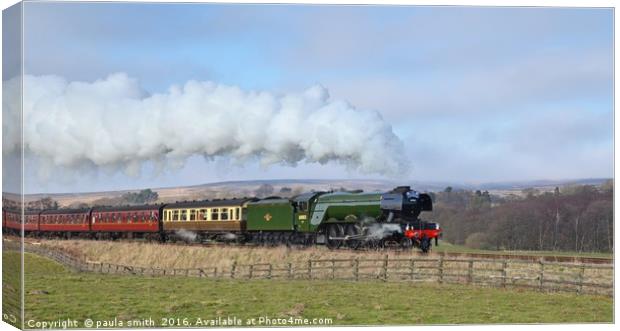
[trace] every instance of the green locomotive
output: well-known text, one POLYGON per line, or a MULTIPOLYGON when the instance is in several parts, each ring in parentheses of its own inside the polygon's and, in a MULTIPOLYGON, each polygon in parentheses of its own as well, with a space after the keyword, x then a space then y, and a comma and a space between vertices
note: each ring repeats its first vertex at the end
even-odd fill
POLYGON ((301 245, 324 244, 333 249, 344 246, 354 249, 363 246, 382 246, 419 247, 424 251, 429 251, 433 237, 436 243, 441 231, 438 224, 421 221, 418 217, 421 211, 432 211, 432 202, 429 194, 417 193, 405 185, 386 193, 340 192, 313 192, 296 196, 291 199, 271 198, 247 203, 247 220, 246 229, 249 241, 262 245, 293 244, 301 245))
POLYGON ((397 246, 405 248, 415 246, 426 252, 431 248, 431 238, 436 240, 441 234, 439 224, 421 221, 418 217, 422 211, 432 211, 432 202, 429 194, 417 193, 405 185, 385 193, 341 192, 314 192, 302 194, 288 199, 274 197, 260 200, 251 198, 195 201, 158 205, 108 207, 74 210, 51 210, 26 213, 26 219, 20 222, 19 211, 3 209, 3 228, 17 234, 21 229, 31 235, 69 237, 75 234, 87 238, 145 238, 150 240, 196 242, 235 242, 241 244, 275 245, 279 244, 308 246, 318 244, 324 244, 333 249, 344 246, 354 249, 362 246, 371 247, 397 246))

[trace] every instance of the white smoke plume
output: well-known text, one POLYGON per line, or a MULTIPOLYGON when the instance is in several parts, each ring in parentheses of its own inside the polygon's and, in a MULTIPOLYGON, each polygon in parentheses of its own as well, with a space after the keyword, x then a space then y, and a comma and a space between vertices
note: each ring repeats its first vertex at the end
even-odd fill
POLYGON ((399 224, 374 223, 367 226, 367 240, 378 240, 383 239, 392 235, 395 233, 402 233, 402 230, 399 224))
POLYGON ((224 240, 228 240, 230 241, 235 240, 239 237, 236 234, 232 233, 226 233, 222 235, 222 237, 224 240))
MULTIPOLYGON (((24 146, 26 153, 38 159, 42 165, 70 169, 84 167, 124 169, 128 174, 137 175, 145 162, 152 161, 159 165, 180 166, 189 156, 202 155, 208 159, 218 156, 230 157, 234 162, 242 163, 257 158, 263 166, 275 164, 295 165, 300 162, 318 163, 337 162, 362 173, 400 176, 407 173, 408 165, 402 142, 377 111, 357 109, 345 102, 331 99, 327 90, 318 85, 299 93, 279 94, 257 91, 245 91, 237 87, 208 82, 190 81, 181 86, 172 86, 165 93, 146 94, 137 81, 123 73, 117 73, 93 82, 70 82, 58 76, 24 76, 24 146)), ((19 116, 18 100, 13 100, 19 80, 4 82, 6 102, 2 105, 6 116, 19 116)), ((18 148, 20 140, 16 130, 3 126, 4 134, 3 153, 9 153, 18 148)))
POLYGON ((184 229, 180 229, 175 231, 175 234, 184 240, 191 242, 194 242, 196 239, 198 235, 195 232, 184 229))

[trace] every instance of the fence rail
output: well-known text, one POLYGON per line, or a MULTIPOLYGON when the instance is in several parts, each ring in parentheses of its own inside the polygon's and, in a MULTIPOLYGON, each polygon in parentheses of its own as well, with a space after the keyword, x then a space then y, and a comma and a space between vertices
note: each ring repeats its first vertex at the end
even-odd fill
MULTIPOLYGON (((60 250, 49 247, 24 244, 24 251, 47 257, 79 272, 149 276, 158 277, 190 277, 240 279, 296 279, 360 281, 364 280, 418 282, 431 282, 443 284, 464 284, 499 287, 527 288, 542 291, 551 291, 574 292, 580 294, 596 294, 613 296, 613 265, 607 264, 548 262, 542 259, 538 261, 506 259, 427 257, 391 258, 387 255, 380 259, 366 259, 362 258, 346 259, 314 259, 296 263, 273 264, 269 263, 245 264, 234 263, 228 267, 210 267, 179 269, 171 269, 82 261, 60 250)), ((20 250, 18 243, 4 242, 4 249, 20 250)))

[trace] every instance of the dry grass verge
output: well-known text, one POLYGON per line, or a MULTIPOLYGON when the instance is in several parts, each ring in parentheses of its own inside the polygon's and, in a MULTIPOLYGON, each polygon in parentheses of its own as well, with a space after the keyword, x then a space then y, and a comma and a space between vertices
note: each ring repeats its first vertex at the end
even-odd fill
POLYGON ((66 252, 85 261, 160 268, 190 268, 215 267, 227 269, 231 267, 233 263, 242 264, 273 263, 271 264, 301 263, 313 259, 349 259, 357 257, 364 258, 383 258, 387 254, 391 258, 407 258, 421 255, 415 251, 356 251, 344 250, 332 251, 324 247, 315 247, 303 249, 289 248, 284 246, 272 247, 230 246, 192 246, 152 243, 79 240, 39 240, 41 244, 61 249, 66 252))

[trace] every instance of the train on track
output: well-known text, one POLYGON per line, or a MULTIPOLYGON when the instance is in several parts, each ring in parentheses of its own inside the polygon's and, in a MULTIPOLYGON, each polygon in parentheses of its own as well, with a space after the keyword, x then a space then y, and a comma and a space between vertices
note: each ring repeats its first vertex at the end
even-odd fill
POLYGON ((153 241, 198 243, 219 242, 273 246, 282 244, 300 246, 325 245, 331 249, 346 247, 353 249, 365 247, 381 247, 418 248, 425 252, 431 250, 433 238, 436 246, 442 230, 437 223, 423 221, 418 217, 422 211, 432 211, 432 200, 428 194, 416 192, 408 186, 400 186, 386 193, 342 192, 314 192, 302 194, 289 198, 271 197, 262 199, 252 198, 180 202, 168 204, 115 207, 97 207, 86 209, 62 209, 24 212, 22 221, 20 210, 3 209, 3 232, 20 235, 23 227, 23 236, 44 237, 105 239, 140 238, 153 241))

